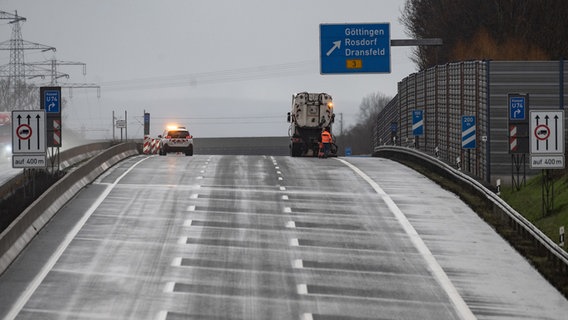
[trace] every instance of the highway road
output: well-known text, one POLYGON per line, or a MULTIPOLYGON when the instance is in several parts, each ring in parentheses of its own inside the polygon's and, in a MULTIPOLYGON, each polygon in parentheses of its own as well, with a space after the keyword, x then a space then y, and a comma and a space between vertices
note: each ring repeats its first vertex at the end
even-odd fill
POLYGON ((378 158, 352 158, 324 159, 277 156, 198 155, 191 157, 171 154, 167 156, 136 156, 119 163, 83 190, 65 206, 0 278, 0 319, 133 319, 169 320, 180 319, 290 319, 311 320, 422 319, 567 319, 568 302, 517 253, 458 198, 419 174, 395 162, 378 158))

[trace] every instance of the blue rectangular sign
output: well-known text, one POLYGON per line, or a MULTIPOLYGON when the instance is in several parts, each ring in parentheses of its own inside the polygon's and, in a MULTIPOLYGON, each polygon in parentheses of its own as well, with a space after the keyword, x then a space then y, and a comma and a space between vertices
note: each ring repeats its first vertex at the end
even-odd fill
POLYGON ((413 135, 416 136, 423 136, 424 134, 424 127, 423 110, 418 110, 418 109, 412 111, 412 127, 413 135))
POLYGON ((476 149, 476 116, 462 116, 462 149, 476 149))
POLYGON ((509 102, 509 120, 525 120, 526 116, 525 107, 525 97, 515 96, 517 97, 510 97, 509 102))
POLYGON ((320 24, 320 54, 321 74, 369 73, 391 73, 390 46, 390 24, 386 23, 379 24, 320 24))
POLYGON ((60 105, 60 91, 56 90, 45 90, 44 93, 44 101, 45 111, 48 113, 59 113, 61 112, 60 105))

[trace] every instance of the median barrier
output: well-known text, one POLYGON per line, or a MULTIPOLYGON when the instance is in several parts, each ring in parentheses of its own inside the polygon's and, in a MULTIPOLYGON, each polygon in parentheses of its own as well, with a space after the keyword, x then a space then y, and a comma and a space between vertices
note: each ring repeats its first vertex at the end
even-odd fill
POLYGON ((65 156, 65 161, 75 158, 75 160, 84 160, 85 155, 91 155, 91 158, 75 169, 69 172, 53 185, 21 213, 0 235, 0 275, 4 271, 42 228, 71 198, 85 186, 90 183, 106 170, 118 162, 128 157, 139 154, 139 148, 136 142, 129 142, 116 145, 102 151, 98 148, 106 145, 88 146, 74 151, 65 156), (86 150, 93 151, 94 155, 86 150))

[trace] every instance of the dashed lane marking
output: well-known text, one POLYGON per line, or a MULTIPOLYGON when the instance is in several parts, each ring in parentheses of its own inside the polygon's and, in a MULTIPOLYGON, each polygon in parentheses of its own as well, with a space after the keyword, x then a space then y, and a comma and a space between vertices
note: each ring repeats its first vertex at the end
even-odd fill
POLYGON ((297 290, 298 294, 303 295, 307 295, 308 293, 308 288, 306 284, 298 284, 297 286, 297 290))
POLYGON ((182 257, 178 257, 174 258, 171 264, 171 266, 177 267, 181 266, 182 262, 182 257))

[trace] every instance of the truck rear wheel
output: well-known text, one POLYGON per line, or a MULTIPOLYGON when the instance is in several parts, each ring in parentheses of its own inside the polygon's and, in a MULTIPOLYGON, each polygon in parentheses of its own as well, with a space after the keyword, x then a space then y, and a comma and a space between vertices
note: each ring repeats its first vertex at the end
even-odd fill
POLYGON ((296 143, 292 143, 290 146, 290 153, 292 157, 297 157, 301 156, 301 144, 296 143))

